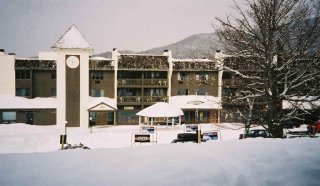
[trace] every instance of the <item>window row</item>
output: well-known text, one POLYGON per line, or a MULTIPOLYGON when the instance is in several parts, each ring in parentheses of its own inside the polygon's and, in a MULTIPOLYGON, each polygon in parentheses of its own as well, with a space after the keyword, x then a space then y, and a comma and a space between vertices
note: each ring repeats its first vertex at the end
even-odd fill
MULTIPOLYGON (((16 88, 16 96, 20 96, 25 97, 31 96, 31 92, 30 88, 16 88)), ((56 95, 56 88, 51 88, 50 92, 50 96, 55 97, 56 95)))
MULTIPOLYGON (((191 94, 189 89, 187 89, 181 88, 183 89, 178 89, 177 91, 177 95, 191 95, 192 93, 191 94)), ((208 90, 204 88, 198 88, 200 89, 196 89, 195 92, 196 95, 208 95, 208 90)))
POLYGON ((123 79, 143 79, 141 78, 148 79, 167 79, 167 72, 161 72, 163 71, 158 72, 154 72, 146 71, 148 72, 134 71, 118 71, 118 78, 123 79))
POLYGON ((177 80, 181 81, 190 80, 194 80, 192 79, 199 81, 209 80, 209 75, 205 73, 198 73, 194 75, 191 75, 191 73, 185 72, 178 72, 177 75, 177 80))
MULTIPOLYGON (((142 91, 141 89, 129 88, 120 88, 122 89, 118 89, 118 96, 140 96, 142 95, 142 91)), ((159 88, 147 88, 149 89, 144 89, 144 96, 166 96, 167 94, 167 89, 159 88)))
MULTIPOLYGON (((16 69, 15 74, 16 79, 23 80, 21 79, 27 80, 31 79, 31 70, 17 70, 16 69)), ((51 75, 51 79, 56 79, 57 75, 56 76, 56 71, 50 71, 51 75)))

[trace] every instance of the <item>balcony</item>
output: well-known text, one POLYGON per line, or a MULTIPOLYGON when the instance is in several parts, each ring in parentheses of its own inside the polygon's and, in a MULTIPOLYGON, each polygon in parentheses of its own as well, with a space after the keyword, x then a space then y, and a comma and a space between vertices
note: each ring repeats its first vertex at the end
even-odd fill
POLYGON ((168 100, 168 96, 143 96, 145 97, 139 96, 119 96, 117 99, 117 104, 120 105, 137 105, 148 104, 152 104, 158 102, 167 102, 168 100))
POLYGON ((166 79, 118 79, 117 84, 118 82, 118 87, 152 87, 168 87, 168 80, 166 79))
POLYGON ((134 87, 141 86, 142 84, 142 79, 118 79, 118 87, 134 87))

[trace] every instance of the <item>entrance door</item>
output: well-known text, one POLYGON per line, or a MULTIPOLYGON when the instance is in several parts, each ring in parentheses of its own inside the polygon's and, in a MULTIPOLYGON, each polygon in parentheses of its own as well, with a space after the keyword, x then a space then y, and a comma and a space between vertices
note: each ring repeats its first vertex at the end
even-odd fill
POLYGON ((96 125, 107 125, 108 121, 108 113, 106 112, 96 112, 96 117, 95 119, 96 125))
POLYGON ((27 124, 33 125, 33 112, 27 112, 27 124))

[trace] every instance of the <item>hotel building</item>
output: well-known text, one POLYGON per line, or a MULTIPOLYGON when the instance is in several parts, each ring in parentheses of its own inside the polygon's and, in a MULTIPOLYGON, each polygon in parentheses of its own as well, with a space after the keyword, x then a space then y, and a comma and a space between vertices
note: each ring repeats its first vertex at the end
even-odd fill
POLYGON ((38 58, 18 58, 12 53, 5 53, 4 49, 0 49, 0 80, 1 84, 0 95, 0 123, 24 123, 42 125, 57 125, 73 127, 87 127, 91 125, 131 125, 138 124, 137 112, 157 102, 167 102, 181 108, 184 112, 184 122, 189 123, 220 123, 222 73, 216 60, 202 59, 173 59, 171 51, 165 50, 162 55, 138 54, 120 54, 117 49, 113 49, 111 59, 99 57, 93 57, 93 49, 76 27, 72 25, 52 47, 53 52, 40 52, 38 58))

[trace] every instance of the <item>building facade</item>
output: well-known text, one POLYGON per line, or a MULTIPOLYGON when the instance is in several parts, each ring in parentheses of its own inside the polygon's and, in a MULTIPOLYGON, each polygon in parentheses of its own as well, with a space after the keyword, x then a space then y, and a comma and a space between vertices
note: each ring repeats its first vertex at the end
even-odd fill
POLYGON ((28 58, 24 59, 16 58, 14 54, 5 54, 4 49, 0 51, 0 72, 2 87, 0 91, 0 101, 1 123, 9 123, 13 122, 43 125, 57 124, 62 126, 66 125, 72 127, 87 127, 91 125, 131 125, 138 124, 137 112, 157 102, 168 102, 176 105, 183 109, 185 115, 184 119, 186 123, 215 123, 220 121, 219 114, 221 107, 221 81, 222 73, 215 61, 206 59, 173 59, 170 51, 166 51, 161 55, 125 54, 120 54, 117 49, 113 49, 111 59, 99 57, 92 57, 93 49, 74 25, 52 46, 53 52, 42 52, 37 59, 28 58))

